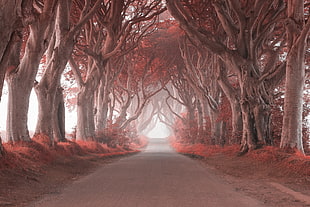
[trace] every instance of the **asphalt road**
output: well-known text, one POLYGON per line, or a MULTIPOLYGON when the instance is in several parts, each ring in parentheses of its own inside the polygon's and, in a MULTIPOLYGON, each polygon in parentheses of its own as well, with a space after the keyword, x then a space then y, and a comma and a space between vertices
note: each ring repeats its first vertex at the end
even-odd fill
POLYGON ((32 205, 38 207, 256 207, 264 205, 257 201, 238 192, 231 186, 223 182, 219 176, 213 174, 205 167, 198 162, 176 153, 170 148, 165 139, 152 139, 145 151, 130 157, 124 158, 116 162, 101 167, 91 174, 78 180, 63 190, 61 194, 49 195, 32 205))

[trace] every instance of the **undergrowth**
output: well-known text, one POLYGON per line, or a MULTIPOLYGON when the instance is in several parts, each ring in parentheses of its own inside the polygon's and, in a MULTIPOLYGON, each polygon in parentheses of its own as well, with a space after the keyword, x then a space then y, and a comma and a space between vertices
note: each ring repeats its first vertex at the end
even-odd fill
POLYGON ((51 163, 56 159, 61 159, 73 157, 80 157, 90 155, 100 157, 110 157, 128 154, 138 152, 138 148, 143 147, 146 143, 145 138, 142 138, 140 143, 134 143, 125 148, 118 145, 112 148, 107 146, 107 144, 104 144, 93 141, 72 141, 68 140, 65 142, 53 143, 52 147, 48 138, 41 135, 33 137, 32 141, 28 142, 10 143, 4 143, 3 145, 5 153, 0 159, 0 170, 10 169, 23 170, 36 171, 40 171, 43 165, 47 165, 51 163))
POLYGON ((220 154, 238 159, 250 159, 254 162, 258 162, 267 164, 271 164, 275 169, 280 169, 284 171, 288 174, 295 174, 301 176, 310 176, 310 156, 305 156, 298 152, 288 153, 284 151, 278 147, 266 146, 260 149, 254 150, 249 152, 242 156, 243 157, 238 156, 240 148, 240 146, 238 145, 225 146, 198 144, 186 144, 178 142, 173 138, 171 138, 170 141, 172 147, 179 153, 187 155, 194 158, 203 159, 220 154))

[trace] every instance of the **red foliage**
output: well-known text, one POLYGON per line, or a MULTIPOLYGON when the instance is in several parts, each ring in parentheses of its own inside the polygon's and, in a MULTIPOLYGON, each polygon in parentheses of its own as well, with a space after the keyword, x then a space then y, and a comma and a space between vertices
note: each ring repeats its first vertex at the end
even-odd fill
POLYGON ((93 141, 77 141, 77 143, 81 148, 84 152, 91 153, 99 153, 97 154, 106 153, 110 153, 111 151, 106 144, 101 144, 97 142, 93 141))
POLYGON ((185 154, 196 155, 203 157, 207 157, 218 153, 225 153, 230 155, 235 154, 237 154, 240 148, 240 146, 238 145, 233 145, 225 147, 224 147, 217 145, 207 145, 199 143, 197 144, 190 144, 192 145, 181 143, 176 141, 175 137, 171 137, 170 140, 171 146, 179 153, 185 154))
POLYGON ((34 170, 36 169, 41 165, 46 164, 50 162, 54 159, 54 154, 45 146, 37 142, 33 141, 31 142, 23 142, 15 143, 14 145, 10 143, 5 143, 4 146, 6 153, 0 160, 0 169, 7 168, 16 168, 28 170, 30 169, 34 170))
POLYGON ((48 146, 55 145, 55 143, 51 143, 51 142, 50 138, 46 135, 40 134, 36 135, 31 139, 34 141, 45 146, 48 146))
MULTIPOLYGON (((138 147, 143 145, 132 145, 130 149, 126 150, 118 145, 114 148, 110 148, 105 144, 101 144, 97 142, 83 142, 81 141, 77 142, 69 141, 65 142, 55 143, 52 146, 48 137, 40 135, 41 136, 35 136, 32 141, 28 142, 21 142, 13 144, 8 143, 2 144, 5 150, 5 154, 0 159, 0 170, 7 169, 17 169, 34 171, 38 171, 42 170, 42 166, 50 163, 56 159, 64 159, 63 156, 67 159, 71 157, 78 156, 78 157, 85 156, 90 154, 95 156, 104 157, 110 157, 114 156, 123 155, 130 153, 138 152, 137 148, 133 148, 136 146, 138 147)), ((143 143, 145 141, 140 141, 143 143)))
MULTIPOLYGON (((266 146, 266 147, 248 152, 244 157, 253 160, 253 162, 272 163, 275 168, 284 170, 284 172, 291 173, 293 172, 300 175, 310 175, 310 156, 305 156, 299 153, 301 152, 289 153, 285 152, 278 147, 266 146)), ((172 147, 179 153, 197 156, 204 158, 217 154, 223 154, 236 157, 239 152, 240 146, 236 145, 224 147, 216 146, 209 146, 201 144, 196 144, 190 145, 181 143, 176 141, 176 140, 173 136, 170 140, 172 147)))
POLYGON ((57 143, 56 147, 55 147, 57 152, 62 155, 67 156, 71 156, 78 155, 80 156, 85 155, 85 151, 83 151, 82 147, 78 144, 76 142, 68 141, 67 142, 63 142, 57 143))
POLYGON ((279 168, 286 169, 288 173, 291 172, 295 172, 296 174, 303 175, 310 175, 310 156, 305 156, 300 154, 300 152, 291 153, 287 153, 277 147, 266 146, 264 148, 256 150, 249 152, 246 156, 255 160, 257 160, 265 163, 268 162, 275 164, 275 168, 279 168))

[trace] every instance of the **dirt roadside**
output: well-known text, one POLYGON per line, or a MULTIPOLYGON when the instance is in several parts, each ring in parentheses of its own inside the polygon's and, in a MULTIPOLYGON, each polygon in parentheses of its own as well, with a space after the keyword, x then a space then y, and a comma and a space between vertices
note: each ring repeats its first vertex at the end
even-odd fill
POLYGON ((21 170, 12 169, 10 170, 4 170, 0 171, 0 207, 9 207, 14 206, 19 207, 26 206, 31 202, 47 194, 58 194, 65 186, 69 185, 74 181, 92 172, 100 166, 114 162, 126 156, 130 156, 129 154, 127 155, 121 155, 110 157, 102 157, 94 155, 78 156, 67 158, 61 157, 61 159, 57 159, 48 165, 42 167, 41 171, 21 170))
POLYGON ((246 156, 241 157, 235 156, 230 156, 220 153, 203 158, 199 157, 191 156, 214 173, 222 177, 225 182, 233 186, 235 190, 243 193, 251 197, 261 201, 267 206, 276 207, 310 207, 310 175, 307 176, 295 174, 293 170, 281 168, 277 168, 276 163, 258 161, 246 156))

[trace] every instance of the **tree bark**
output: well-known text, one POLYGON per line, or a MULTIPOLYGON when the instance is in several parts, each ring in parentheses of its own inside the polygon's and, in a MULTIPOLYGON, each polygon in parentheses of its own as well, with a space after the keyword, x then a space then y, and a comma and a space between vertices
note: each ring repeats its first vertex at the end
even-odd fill
POLYGON ((0 160, 5 154, 5 150, 2 144, 2 140, 0 135, 0 160))
POLYGON ((84 86, 83 85, 81 89, 80 87, 80 92, 78 93, 77 112, 77 120, 78 118, 77 126, 77 130, 76 139, 85 141, 88 140, 94 140, 95 136, 95 132, 94 113, 93 111, 94 107, 94 94, 96 87, 96 85, 89 86, 92 84, 88 83, 87 82, 88 87, 84 86))
POLYGON ((8 105, 7 112, 8 110, 6 125, 6 137, 7 141, 14 143, 22 141, 30 141, 30 138, 27 124, 28 116, 28 112, 29 100, 31 88, 26 87, 20 87, 23 86, 19 84, 20 78, 9 77, 11 78, 7 78, 9 93, 8 105))
MULTIPOLYGON (((22 20, 22 0, 16 1, 6 0, 2 0, 0 4, 1 4, 0 9, 0 14, 1 18, 0 25, 1 30, 0 31, 0 40, 1 38, 0 45, 0 100, 1 100, 3 85, 6 71, 12 69, 10 66, 14 69, 16 68, 18 64, 17 65, 10 63, 10 56, 12 55, 12 48, 14 48, 14 44, 20 44, 16 40, 16 31, 21 31, 23 27, 22 20)), ((13 51, 16 52, 19 54, 19 51, 13 51)), ((20 36, 18 39, 22 38, 20 36)))
POLYGON ((201 143, 204 132, 204 117, 203 108, 202 104, 200 100, 198 100, 197 105, 197 117, 198 123, 197 121, 198 126, 197 141, 199 143, 201 143))
POLYGON ((52 145, 54 139, 53 134, 53 123, 54 125, 53 118, 53 114, 56 113, 56 112, 55 108, 53 104, 54 104, 56 89, 54 90, 49 90, 49 88, 48 87, 44 87, 43 82, 41 79, 40 83, 36 83, 34 87, 37 96, 38 104, 38 118, 36 127, 35 131, 35 135, 40 135, 40 134, 48 136, 50 139, 50 145, 52 145))
POLYGON ((305 77, 305 51, 307 43, 306 42, 308 36, 310 25, 310 21, 308 20, 306 25, 304 25, 304 0, 288 0, 288 12, 287 29, 288 45, 289 51, 287 56, 286 75, 285 89, 284 110, 283 123, 282 130, 280 148, 288 150, 292 150, 296 149, 303 153, 304 153, 302 138, 302 122, 303 100, 303 93, 305 77))
POLYGON ((211 130, 210 128, 211 134, 211 143, 209 144, 215 145, 219 145, 220 143, 221 134, 222 128, 221 129, 223 121, 218 120, 219 112, 218 110, 210 110, 210 114, 211 130))
POLYGON ((109 102, 110 101, 109 94, 109 88, 107 84, 108 79, 107 81, 106 74, 105 77, 101 79, 100 85, 98 89, 96 100, 96 112, 95 116, 96 120, 96 132, 103 132, 104 128, 105 129, 108 116, 109 102))
POLYGON ((217 81, 219 85, 229 101, 232 115, 232 136, 229 140, 230 145, 231 144, 240 144, 242 135, 242 125, 243 127, 242 120, 242 116, 240 102, 240 89, 234 88, 229 81, 227 77, 227 71, 226 67, 219 58, 218 61, 221 61, 218 68, 217 75, 217 81))
POLYGON ((54 140, 57 142, 64 142, 66 141, 65 136, 65 109, 63 93, 63 88, 59 87, 57 89, 55 100, 55 111, 53 119, 54 123, 53 124, 53 130, 54 140))

